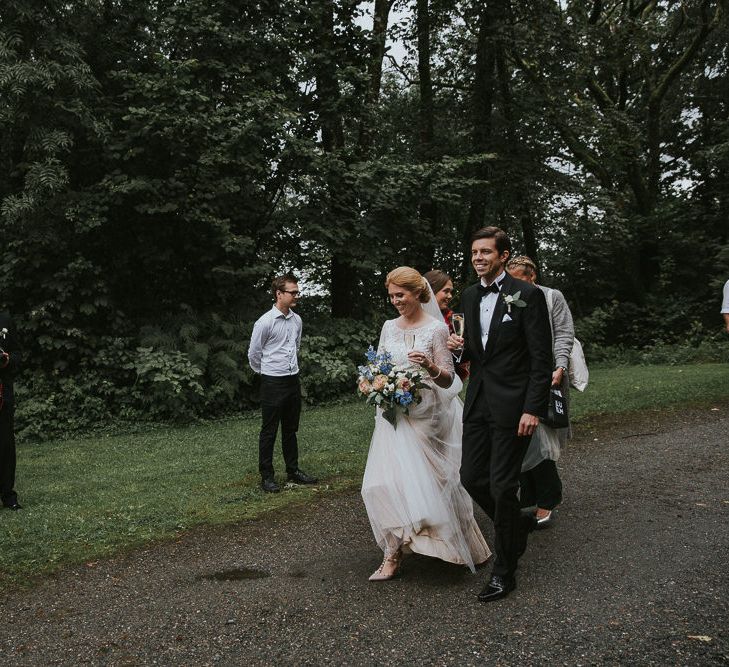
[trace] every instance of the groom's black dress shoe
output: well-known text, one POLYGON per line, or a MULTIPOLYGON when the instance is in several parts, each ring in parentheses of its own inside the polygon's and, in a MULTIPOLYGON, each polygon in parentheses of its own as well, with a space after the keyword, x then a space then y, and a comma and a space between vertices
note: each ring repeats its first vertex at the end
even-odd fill
POLYGON ((22 506, 15 500, 16 501, 11 501, 7 503, 3 503, 3 506, 10 510, 15 511, 22 509, 22 506))
POLYGON ((297 470, 292 473, 288 473, 288 480, 295 483, 300 484, 318 484, 318 479, 306 474, 300 470, 297 470))
POLYGON ((516 588, 516 583, 514 577, 504 577, 496 575, 492 575, 490 581, 478 596, 479 601, 486 602, 494 601, 505 597, 516 588))
POLYGON ((266 477, 262 478, 261 487, 264 492, 271 493, 276 493, 280 492, 280 488, 275 481, 273 477, 266 477))

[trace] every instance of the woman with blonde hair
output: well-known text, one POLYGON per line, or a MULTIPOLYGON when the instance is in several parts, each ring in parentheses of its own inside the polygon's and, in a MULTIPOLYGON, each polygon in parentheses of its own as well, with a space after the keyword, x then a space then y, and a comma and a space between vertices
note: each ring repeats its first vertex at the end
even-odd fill
POLYGON ((458 395, 462 385, 454 371, 452 357, 447 345, 448 329, 443 321, 429 284, 418 271, 410 267, 399 267, 388 274, 385 283, 391 303, 400 316, 384 323, 377 353, 389 352, 395 365, 418 365, 430 390, 423 391, 423 402, 410 407, 409 414, 398 414, 396 428, 383 416, 380 408, 376 409, 375 424, 362 485, 362 495, 376 541, 385 554, 382 564, 370 577, 370 581, 386 581, 398 575, 403 553, 414 552, 467 566, 474 572, 476 565, 488 559, 490 552, 473 516, 472 501, 460 482, 459 471, 461 458, 462 406, 458 395))

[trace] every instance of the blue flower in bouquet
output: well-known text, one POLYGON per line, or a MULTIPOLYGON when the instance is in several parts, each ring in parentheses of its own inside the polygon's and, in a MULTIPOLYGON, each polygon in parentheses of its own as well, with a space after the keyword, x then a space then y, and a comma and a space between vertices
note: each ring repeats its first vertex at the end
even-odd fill
POLYGON ((369 363, 374 363, 377 357, 377 353, 372 345, 370 345, 365 355, 369 363))
POLYGON ((389 375, 392 370, 394 366, 392 362, 392 358, 391 354, 387 352, 384 352, 376 356, 375 361, 379 368, 379 372, 385 375, 389 375))
POLYGON ((407 391, 402 392, 398 398, 398 400, 401 406, 406 407, 410 405, 413 401, 413 396, 411 392, 407 391))

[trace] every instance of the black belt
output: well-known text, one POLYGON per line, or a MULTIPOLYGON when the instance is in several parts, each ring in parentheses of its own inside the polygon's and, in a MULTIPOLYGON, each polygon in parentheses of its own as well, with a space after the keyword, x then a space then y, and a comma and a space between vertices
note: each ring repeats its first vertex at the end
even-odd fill
POLYGON ((270 381, 285 383, 291 382, 299 379, 299 375, 298 373, 289 375, 276 376, 261 374, 261 378, 270 381))

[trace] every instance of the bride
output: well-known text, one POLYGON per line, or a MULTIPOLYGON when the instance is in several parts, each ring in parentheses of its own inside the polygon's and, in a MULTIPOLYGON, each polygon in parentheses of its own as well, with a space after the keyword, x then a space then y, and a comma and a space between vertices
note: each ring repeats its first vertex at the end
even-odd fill
POLYGON ((384 581, 398 575, 403 553, 416 552, 454 563, 467 565, 472 571, 490 556, 490 551, 474 519, 472 501, 460 482, 459 473, 461 458, 462 404, 458 396, 462 383, 454 372, 452 357, 446 345, 449 333, 426 280, 412 267, 399 267, 388 274, 385 282, 390 301, 400 314, 398 318, 386 321, 382 330, 377 352, 389 352, 395 365, 419 365, 430 390, 424 390, 422 403, 410 408, 409 415, 398 414, 396 430, 383 416, 378 407, 362 487, 362 495, 377 543, 384 552, 384 561, 370 577, 370 581, 384 581))

